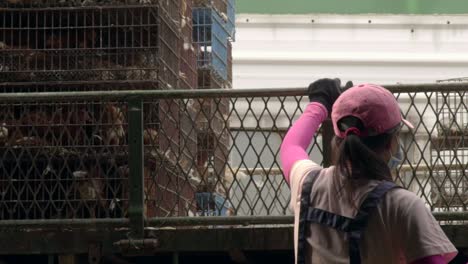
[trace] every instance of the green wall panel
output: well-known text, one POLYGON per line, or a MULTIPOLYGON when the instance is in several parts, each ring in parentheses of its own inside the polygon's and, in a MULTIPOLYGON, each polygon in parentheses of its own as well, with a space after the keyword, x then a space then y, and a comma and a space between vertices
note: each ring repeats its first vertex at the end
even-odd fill
POLYGON ((356 14, 375 13, 382 14, 461 14, 468 13, 468 0, 321 0, 236 0, 237 9, 237 13, 274 14, 306 14, 317 13, 356 14))

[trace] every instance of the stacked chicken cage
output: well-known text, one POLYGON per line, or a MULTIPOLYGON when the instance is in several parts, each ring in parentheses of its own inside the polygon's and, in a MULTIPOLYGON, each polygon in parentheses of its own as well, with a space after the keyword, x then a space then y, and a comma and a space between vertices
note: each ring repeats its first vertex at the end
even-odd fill
MULTIPOLYGON (((191 0, 69 0, 6 0, 0 2, 0 90, 4 93, 15 92, 49 92, 148 89, 196 88, 195 49, 192 42, 192 22, 191 0)), ((91 102, 67 104, 53 102, 46 104, 3 105, 0 114, 1 123, 0 148, 2 162, 0 218, 5 219, 25 219, 122 217, 127 215, 128 199, 128 157, 126 104, 117 102, 111 103, 91 102)), ((197 136, 186 126, 181 126, 187 117, 181 110, 181 103, 175 100, 144 102, 145 184, 147 216, 184 215, 193 210, 188 203, 181 204, 179 200, 194 201, 195 194, 189 178, 196 178, 196 170, 191 169, 190 162, 196 159, 197 136), (178 158, 177 153, 185 154, 178 158)))
MULTIPOLYGON (((467 179, 468 171, 468 96, 467 92, 441 92, 437 93, 436 104, 437 113, 438 113, 437 135, 432 141, 432 157, 435 168, 433 171, 433 176, 431 198, 435 207, 444 210, 468 210, 468 183, 467 179)), ((466 79, 452 79, 448 81, 466 81, 466 79)))
MULTIPOLYGON (((201 113, 197 115, 198 145, 198 156, 197 160, 198 170, 203 179, 197 198, 200 212, 205 215, 225 215, 229 206, 225 198, 229 195, 224 187, 225 177, 225 171, 228 160, 229 145, 230 145, 228 118, 229 110, 229 98, 214 98, 205 100, 199 100, 197 107, 201 113)), ((233 0, 196 0, 193 15, 194 26, 193 37, 197 49, 198 83, 199 89, 229 89, 232 85, 232 75, 231 42, 234 38, 235 29, 234 25, 235 13, 233 0)))

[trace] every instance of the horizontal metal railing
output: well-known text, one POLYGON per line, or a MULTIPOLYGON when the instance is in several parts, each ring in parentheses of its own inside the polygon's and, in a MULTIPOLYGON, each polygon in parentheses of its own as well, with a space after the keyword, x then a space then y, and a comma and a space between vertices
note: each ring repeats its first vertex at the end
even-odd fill
MULTIPOLYGON (((0 101, 5 103, 12 102, 45 102, 49 101, 66 102, 70 102, 88 100, 113 101, 119 101, 126 100, 130 98, 151 99, 174 99, 197 98, 231 98, 254 97, 294 96, 303 96, 307 94, 307 88, 264 88, 222 89, 184 90, 138 90, 116 91, 98 91, 76 92, 52 92, 30 93, 8 93, 0 94, 0 101)), ((382 85, 393 93, 414 93, 437 92, 468 92, 468 83, 447 83, 439 84, 410 84, 382 85)))

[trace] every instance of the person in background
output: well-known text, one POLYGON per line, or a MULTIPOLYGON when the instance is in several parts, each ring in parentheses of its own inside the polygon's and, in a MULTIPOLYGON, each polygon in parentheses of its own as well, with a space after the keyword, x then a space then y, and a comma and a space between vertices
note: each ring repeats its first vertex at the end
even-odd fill
POLYGON ((421 199, 411 192, 397 186, 393 181, 391 171, 401 163, 403 154, 399 138, 401 125, 413 126, 403 119, 396 99, 388 90, 377 85, 365 84, 354 86, 349 81, 342 94, 339 79, 320 79, 310 85, 308 91, 310 102, 301 116, 288 131, 280 148, 280 155, 285 179, 291 187, 291 206, 294 212, 294 226, 296 263, 368 263, 372 264, 397 263, 410 263, 414 264, 429 263, 449 263, 457 254, 457 250, 447 237, 421 199), (310 160, 306 151, 320 125, 330 113, 335 135, 332 146, 333 158, 333 166, 324 168, 310 160))

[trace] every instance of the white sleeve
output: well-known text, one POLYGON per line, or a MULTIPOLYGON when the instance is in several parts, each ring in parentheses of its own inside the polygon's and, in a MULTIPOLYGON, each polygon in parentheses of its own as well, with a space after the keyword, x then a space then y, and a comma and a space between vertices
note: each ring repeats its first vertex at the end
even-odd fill
POLYGON ((300 160, 295 162, 291 169, 290 178, 291 200, 290 205, 290 209, 294 212, 300 208, 300 197, 302 190, 302 183, 305 178, 312 170, 322 168, 317 164, 310 160, 300 160))

